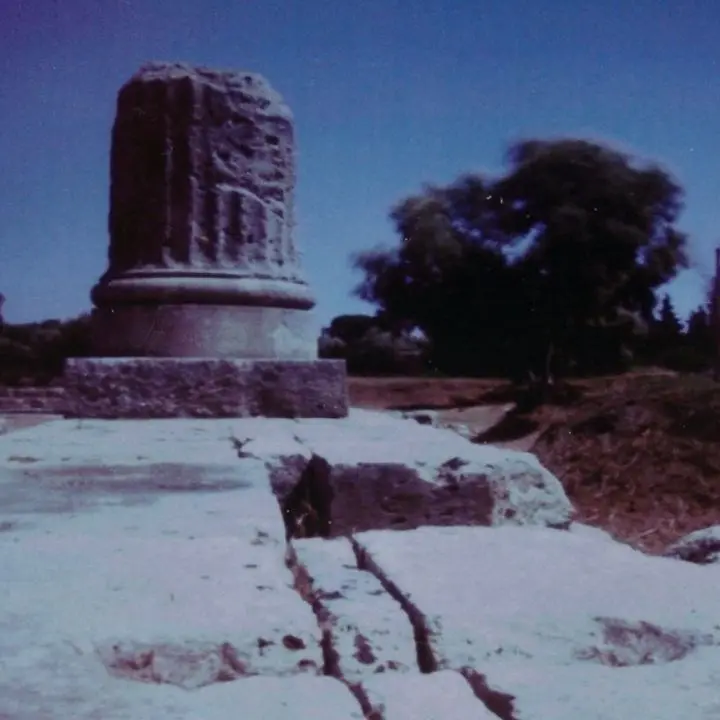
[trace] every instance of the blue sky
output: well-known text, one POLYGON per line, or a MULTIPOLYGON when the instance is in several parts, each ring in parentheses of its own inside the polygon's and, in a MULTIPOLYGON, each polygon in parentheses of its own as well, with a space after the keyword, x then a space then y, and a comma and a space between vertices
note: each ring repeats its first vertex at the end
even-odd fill
POLYGON ((359 277, 350 269, 349 256, 356 251, 396 240, 387 217, 390 206, 428 182, 444 184, 469 171, 499 172, 508 142, 524 137, 580 136, 603 140, 661 164, 677 178, 688 194, 680 226, 690 234, 693 271, 682 274, 669 289, 682 315, 700 304, 713 269, 715 245, 720 243, 720 4, 715 0, 594 0, 132 0, 0 0, 0 291, 6 295, 5 316, 10 323, 75 315, 90 308, 89 289, 106 267, 110 132, 118 89, 145 60, 171 60, 261 72, 285 98, 295 114, 298 144, 297 237, 318 302, 318 320, 324 324, 337 314, 370 310, 349 294, 359 277))

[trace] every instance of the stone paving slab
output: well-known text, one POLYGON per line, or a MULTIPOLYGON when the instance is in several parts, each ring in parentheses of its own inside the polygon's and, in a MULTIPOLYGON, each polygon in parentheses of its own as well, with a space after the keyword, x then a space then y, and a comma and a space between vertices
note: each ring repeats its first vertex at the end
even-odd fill
MULTIPOLYGON (((206 421, 100 422, 55 421, 0 436, 0 720, 89 720, 238 717, 400 720, 485 718, 490 711, 503 720, 637 720, 641 718, 711 720, 720 718, 717 689, 720 678, 720 626, 718 566, 699 566, 673 559, 648 557, 591 528, 575 526, 568 532, 538 527, 424 527, 409 531, 370 531, 332 540, 294 539, 288 553, 285 525, 271 482, 273 463, 287 457, 302 464, 320 436, 321 421, 301 439, 303 423, 258 420, 257 424, 206 421)), ((386 447, 398 438, 361 420, 358 426, 364 448, 386 447)))
POLYGON ((241 681, 216 684, 189 692, 175 686, 125 682, 104 674, 92 657, 73 662, 71 654, 61 658, 56 652, 44 668, 42 654, 37 653, 26 673, 32 676, 23 684, 3 687, 0 699, 0 718, 11 720, 227 720, 231 718, 254 720, 363 720, 362 708, 351 692, 342 682, 330 677, 316 677, 305 675, 279 678, 258 676, 246 678, 241 681), (61 660, 63 673, 58 671, 61 660))
POLYGON ((121 420, 114 421, 57 419, 0 436, 0 463, 9 467, 35 465, 42 467, 47 465, 68 463, 88 465, 146 465, 154 463, 187 463, 199 465, 235 465, 238 456, 232 441, 234 430, 232 421, 216 420, 153 420, 143 421, 121 420))
POLYGON ((334 494, 330 527, 334 536, 372 529, 406 529, 425 524, 447 525, 470 524, 535 524, 559 527, 569 524, 572 507, 558 480, 531 455, 474 445, 452 432, 424 427, 410 420, 400 420, 381 413, 354 411, 348 419, 332 420, 322 419, 280 420, 261 418, 222 420, 150 420, 144 421, 58 420, 0 437, 0 465, 15 473, 18 484, 42 476, 44 485, 68 487, 71 467, 84 469, 71 483, 85 485, 105 476, 104 482, 136 487, 144 485, 135 472, 145 473, 152 466, 151 478, 165 489, 224 489, 241 481, 240 460, 244 468, 253 458, 267 467, 273 489, 282 502, 297 482, 311 453, 323 456, 332 466, 330 481, 334 494))
POLYGON ((510 656, 541 663, 570 664, 578 661, 603 662, 615 658, 620 664, 637 665, 645 655, 660 663, 692 652, 695 647, 720 643, 720 614, 718 577, 699 566, 646 556, 623 544, 572 533, 551 531, 541 528, 426 528, 400 533, 363 532, 355 538, 379 573, 388 579, 424 618, 432 647, 440 667, 485 667, 489 661, 510 656))
POLYGON ((431 674, 405 673, 401 674, 381 674, 364 680, 362 685, 372 705, 380 710, 385 720, 497 720, 498 716, 489 710, 476 698, 467 682, 460 674, 450 671, 442 671, 431 674))
POLYGON ((540 528, 422 528, 400 533, 369 532, 356 535, 362 565, 371 569, 407 606, 409 615, 430 649, 434 667, 480 672, 493 690, 515 698, 505 720, 538 720, 582 717, 591 720, 637 720, 643 718, 710 720, 720 718, 717 684, 720 679, 720 618, 717 570, 645 555, 598 533, 553 531, 540 528))
POLYGON ((527 663, 495 663, 487 669, 486 678, 491 688, 512 694, 513 718, 524 720, 572 719, 595 720, 716 720, 720 717, 720 649, 705 647, 692 656, 677 662, 620 668, 584 664, 571 666, 546 666, 527 663))
POLYGON ((39 425, 54 420, 61 419, 62 416, 37 413, 4 413, 0 408, 0 435, 22 429, 39 425))
MULTIPOLYGON (((317 677, 323 666, 320 630, 311 608, 293 588, 293 577, 286 565, 285 527, 263 463, 254 459, 239 463, 231 442, 198 432, 167 438, 118 426, 75 429, 70 421, 60 421, 0 438, 0 716, 18 717, 12 709, 37 695, 38 712, 27 717, 82 717, 82 708, 96 707, 112 677, 131 693, 150 682, 186 690, 253 675, 317 677), (78 688, 66 697, 67 712, 54 714, 48 674, 62 696, 63 688, 78 688)), ((101 717, 143 717, 133 710, 113 715, 112 708, 99 711, 101 717)), ((277 709, 276 717, 296 717, 291 710, 277 709)), ((166 717, 209 717, 177 712, 166 717)), ((358 702, 350 694, 351 708, 358 702)))
POLYGON ((375 576, 358 568, 354 552, 349 541, 345 537, 331 540, 311 539, 293 541, 297 564, 308 574, 312 587, 312 595, 326 620, 332 644, 338 655, 339 669, 345 679, 352 683, 377 673, 418 672, 416 647, 412 627, 400 604, 389 595, 375 576))

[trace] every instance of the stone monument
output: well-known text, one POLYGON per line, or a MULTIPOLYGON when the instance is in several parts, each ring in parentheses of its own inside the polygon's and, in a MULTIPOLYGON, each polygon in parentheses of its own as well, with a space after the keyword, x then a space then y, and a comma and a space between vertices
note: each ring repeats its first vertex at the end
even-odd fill
POLYGON ((141 68, 120 90, 112 138, 108 268, 92 291, 94 358, 69 361, 65 380, 73 398, 74 415, 106 417, 239 416, 261 415, 280 417, 342 417, 348 413, 344 361, 317 360, 317 330, 311 310, 316 302, 304 277, 294 238, 295 147, 292 114, 281 98, 260 75, 244 72, 225 72, 168 63, 152 63, 141 68))

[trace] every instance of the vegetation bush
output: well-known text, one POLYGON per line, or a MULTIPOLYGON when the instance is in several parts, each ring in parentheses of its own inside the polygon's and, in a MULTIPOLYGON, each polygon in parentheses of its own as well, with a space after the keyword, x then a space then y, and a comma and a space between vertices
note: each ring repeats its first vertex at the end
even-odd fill
POLYGON ((6 323, 0 324, 0 383, 7 385, 47 384, 62 374, 67 357, 84 356, 90 354, 89 315, 83 315, 67 321, 51 320, 35 323, 13 325, 6 323))

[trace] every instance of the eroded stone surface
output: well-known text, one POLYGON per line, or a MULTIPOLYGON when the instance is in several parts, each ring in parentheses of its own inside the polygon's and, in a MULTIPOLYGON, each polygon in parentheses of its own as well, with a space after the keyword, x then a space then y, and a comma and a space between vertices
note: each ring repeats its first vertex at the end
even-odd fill
MULTIPOLYGON (((346 539, 293 541, 313 581, 307 595, 285 563, 285 526, 269 481, 269 470, 284 458, 287 484, 292 461, 301 468, 317 447, 302 440, 316 438, 325 421, 274 421, 265 418, 252 421, 56 421, 0 436, 0 716, 15 720, 74 719, 263 717, 272 720, 349 720, 372 719, 498 717, 504 720, 636 720, 640 718, 714 720, 720 715, 720 614, 717 601, 717 568, 648 557, 596 532, 561 531, 537 527, 428 527, 406 532, 374 531, 346 539), (314 591, 335 624, 328 626, 305 599, 314 591), (328 647, 326 627, 332 628, 335 644, 328 647), (417 669, 410 666, 412 636, 417 669), (332 669, 340 678, 317 677, 332 669)), ((427 462, 442 463, 443 453, 459 454, 459 445, 434 445, 427 436, 410 438, 395 430, 427 462)), ((389 425, 372 426, 367 417, 357 418, 351 461, 373 437, 388 436, 389 425)), ((386 461, 399 455, 378 439, 378 456, 386 461)))
MULTIPOLYGON (((342 535, 373 528, 409 529, 423 525, 513 525, 536 524, 567 528, 572 514, 572 507, 559 481, 541 465, 534 455, 472 444, 451 431, 422 426, 412 421, 399 420, 382 413, 353 410, 348 419, 339 422, 313 421, 299 423, 292 429, 295 443, 327 459, 332 466, 331 479, 334 491, 332 535, 342 535)), ((288 472, 285 458, 272 452, 265 440, 274 485, 280 493, 285 491, 288 472)), ((291 468, 297 467, 299 452, 287 457, 291 468)))
MULTIPOLYGON (((177 63, 151 63, 142 67, 119 91, 112 137, 108 268, 90 294, 95 307, 91 317, 93 351, 97 356, 139 357, 236 358, 274 360, 317 360, 317 326, 309 310, 316 304, 305 278, 294 238, 295 147, 292 113, 264 78, 254 73, 216 70, 177 63)), ((123 404, 136 406, 133 417, 142 417, 142 402, 124 386, 123 404)))
POLYGON ((465 720, 497 720, 498 716, 485 707, 475 696, 470 687, 460 674, 450 671, 441 671, 430 675, 421 675, 416 673, 376 675, 363 681, 362 685, 372 705, 381 710, 384 720, 434 720, 455 718, 465 720))
POLYGON ((720 524, 693 532, 681 538, 670 546, 664 554, 665 556, 702 565, 709 564, 720 564, 720 524))
POLYGON ((316 419, 289 420, 262 418, 215 420, 188 419, 135 421, 71 420, 56 421, 12 434, 11 446, 0 444, 0 451, 21 458, 8 464, 18 471, 29 472, 47 462, 56 463, 65 457, 98 467, 117 458, 122 465, 135 456, 161 463, 217 464, 222 457, 224 465, 254 459, 265 466, 281 507, 295 488, 312 453, 328 461, 333 495, 330 536, 371 529, 414 527, 426 524, 448 525, 469 524, 529 524, 563 526, 569 522, 572 508, 558 480, 530 454, 473 445, 449 431, 436 430, 371 412, 353 411, 348 418, 335 421, 316 419))
POLYGON ((619 669, 598 665, 583 664, 547 667, 541 664, 522 662, 497 662, 487 668, 487 679, 490 687, 498 691, 512 694, 513 715, 499 715, 505 720, 545 720, 549 718, 595 720, 676 720, 681 717, 696 720, 716 720, 720 715, 720 702, 717 691, 720 680, 720 651, 714 648, 703 648, 691 657, 677 663, 637 666, 619 669))
POLYGON ((692 655, 699 648, 720 644, 720 612, 715 601, 717 579, 712 571, 646 556, 621 544, 538 528, 455 528, 425 528, 403 533, 364 532, 354 539, 366 554, 365 565, 392 584, 413 609, 423 625, 438 667, 460 668, 467 666, 481 670, 507 658, 543 664, 568 665, 583 661, 616 667, 671 663, 692 655), (463 593, 449 590, 463 586, 463 593))
POLYGON ((91 655, 79 655, 70 647, 64 657, 57 655, 46 659, 40 651, 30 661, 29 668, 34 668, 35 673, 26 673, 20 682, 3 684, 0 700, 0 716, 20 720, 127 720, 131 718, 161 720, 226 720, 233 717, 275 720, 363 720, 363 714, 356 699, 344 684, 334 678, 303 675, 288 677, 255 676, 234 682, 225 682, 189 691, 170 685, 153 685, 142 683, 129 683, 111 676, 98 668, 91 655), (43 660, 47 661, 48 672, 38 672, 43 660))
POLYGON ((349 541, 345 537, 327 541, 319 539, 293 541, 297 571, 306 575, 308 595, 329 634, 328 640, 337 658, 337 667, 344 678, 351 682, 358 682, 369 676, 380 673, 419 672, 412 626, 399 603, 389 595, 375 576, 358 568, 354 552, 349 541))
POLYGON ((66 394, 65 414, 69 417, 88 418, 231 418, 261 416, 275 418, 325 417, 346 417, 348 402, 344 362, 331 360, 295 361, 220 359, 142 358, 75 358, 68 361, 65 374, 66 394))
POLYGON ((263 77, 255 73, 211 70, 177 63, 153 63, 142 67, 119 91, 113 137, 111 162, 110 265, 105 280, 95 291, 97 300, 119 294, 112 287, 114 277, 131 271, 148 273, 147 288, 155 287, 151 280, 172 277, 173 271, 193 269, 208 276, 208 285, 219 271, 240 277, 253 276, 303 282, 293 239, 294 135, 291 111, 263 77))

